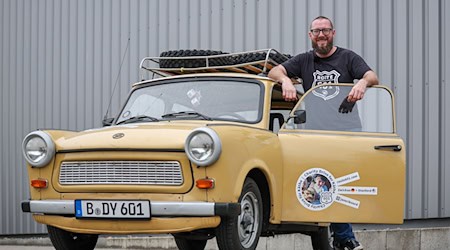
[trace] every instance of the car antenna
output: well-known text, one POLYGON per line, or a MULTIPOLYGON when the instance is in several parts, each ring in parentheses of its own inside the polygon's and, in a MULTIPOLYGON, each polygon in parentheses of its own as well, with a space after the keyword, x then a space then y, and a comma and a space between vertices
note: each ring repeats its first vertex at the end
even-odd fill
POLYGON ((113 90, 111 95, 110 98, 107 110, 105 114, 104 119, 105 121, 108 117, 108 114, 111 107, 112 99, 115 92, 115 90, 117 86, 123 64, 125 57, 129 48, 130 42, 130 35, 129 35, 127 43, 127 46, 121 61, 118 74, 116 78, 116 82, 115 82, 113 90))

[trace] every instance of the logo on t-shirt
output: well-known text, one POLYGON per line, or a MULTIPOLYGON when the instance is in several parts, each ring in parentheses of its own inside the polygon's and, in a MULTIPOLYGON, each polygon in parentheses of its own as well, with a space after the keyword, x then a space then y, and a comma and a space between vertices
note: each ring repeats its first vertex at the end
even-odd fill
MULTIPOLYGON (((312 87, 313 87, 325 84, 332 84, 339 83, 338 78, 339 80, 340 74, 336 70, 328 71, 322 71, 316 70, 313 74, 314 82, 313 80, 312 87)), ((313 94, 325 100, 328 100, 333 98, 339 94, 339 87, 335 86, 323 86, 314 90, 313 89, 313 94)))

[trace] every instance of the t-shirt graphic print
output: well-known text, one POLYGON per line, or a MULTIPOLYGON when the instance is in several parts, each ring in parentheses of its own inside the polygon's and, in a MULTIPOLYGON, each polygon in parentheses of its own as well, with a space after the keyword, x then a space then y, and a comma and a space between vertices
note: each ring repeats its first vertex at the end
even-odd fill
MULTIPOLYGON (((339 81, 340 73, 335 70, 329 71, 322 71, 316 70, 313 74, 313 79, 312 87, 319 86, 325 84, 335 84, 339 83, 339 81)), ((314 90, 313 89, 313 94, 316 96, 321 98, 326 101, 331 99, 335 97, 339 94, 339 90, 340 91, 338 86, 323 86, 314 90)))

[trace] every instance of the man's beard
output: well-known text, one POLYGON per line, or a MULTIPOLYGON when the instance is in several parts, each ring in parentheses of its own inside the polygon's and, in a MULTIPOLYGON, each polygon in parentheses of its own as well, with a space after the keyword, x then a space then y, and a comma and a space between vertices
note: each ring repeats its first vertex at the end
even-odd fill
POLYGON ((332 40, 328 42, 327 41, 327 45, 323 47, 319 47, 317 43, 318 42, 312 41, 312 47, 314 48, 315 52, 322 55, 326 55, 332 50, 333 46, 333 42, 332 40))

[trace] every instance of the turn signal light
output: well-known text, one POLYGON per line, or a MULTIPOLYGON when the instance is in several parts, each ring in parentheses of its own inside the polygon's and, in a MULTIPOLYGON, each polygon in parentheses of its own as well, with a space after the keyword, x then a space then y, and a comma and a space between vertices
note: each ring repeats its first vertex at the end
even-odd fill
POLYGON ((31 186, 35 188, 47 188, 48 184, 48 181, 45 179, 34 179, 36 180, 31 180, 31 186))
POLYGON ((204 179, 200 179, 196 181, 196 187, 200 189, 209 189, 214 188, 214 183, 215 183, 214 179, 206 178, 204 179))

